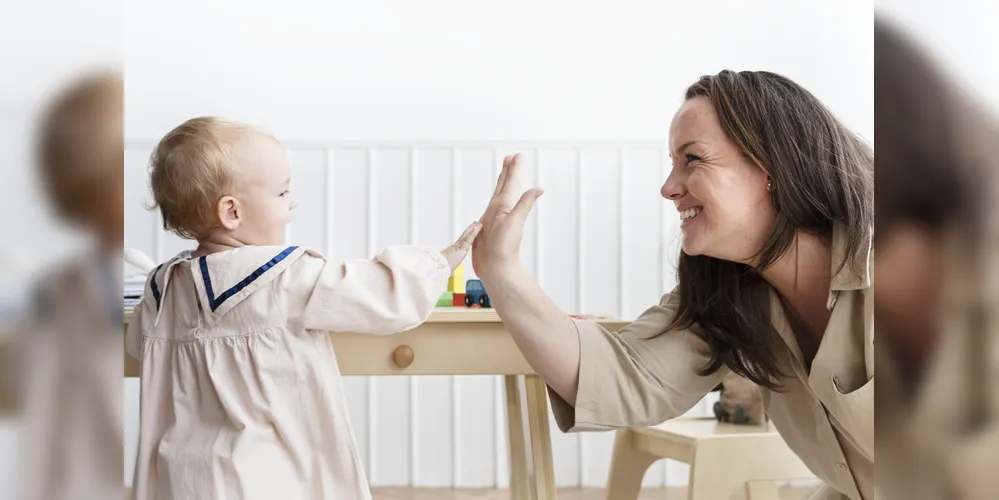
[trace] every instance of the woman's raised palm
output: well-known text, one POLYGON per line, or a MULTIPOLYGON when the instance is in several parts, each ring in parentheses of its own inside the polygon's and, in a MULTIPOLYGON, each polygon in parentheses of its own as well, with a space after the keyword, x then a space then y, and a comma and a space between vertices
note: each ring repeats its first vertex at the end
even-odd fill
POLYGON ((541 188, 536 187, 526 191, 517 198, 522 171, 521 158, 519 154, 504 158, 503 167, 491 199, 480 220, 482 227, 472 246, 472 264, 476 275, 483 277, 509 267, 520 264, 519 251, 522 240, 525 221, 538 197, 544 192, 541 188))

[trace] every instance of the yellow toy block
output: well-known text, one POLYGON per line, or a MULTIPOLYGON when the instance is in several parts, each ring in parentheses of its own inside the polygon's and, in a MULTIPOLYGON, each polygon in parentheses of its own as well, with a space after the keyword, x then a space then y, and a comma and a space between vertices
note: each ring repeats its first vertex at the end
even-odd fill
POLYGON ((465 293, 466 281, 465 281, 463 264, 459 264, 448 281, 448 291, 452 293, 452 294, 465 293))

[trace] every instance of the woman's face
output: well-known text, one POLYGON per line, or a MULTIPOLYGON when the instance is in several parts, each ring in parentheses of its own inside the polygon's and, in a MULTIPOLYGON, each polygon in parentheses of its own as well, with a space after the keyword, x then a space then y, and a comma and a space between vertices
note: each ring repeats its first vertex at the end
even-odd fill
POLYGON ((768 188, 768 176, 764 170, 750 160, 724 132, 714 109, 706 97, 696 97, 686 101, 677 112, 670 126, 669 148, 672 161, 672 169, 661 191, 663 197, 673 202, 679 213, 683 237, 682 250, 689 255, 703 255, 736 262, 747 262, 758 253, 773 231, 775 212, 768 188))

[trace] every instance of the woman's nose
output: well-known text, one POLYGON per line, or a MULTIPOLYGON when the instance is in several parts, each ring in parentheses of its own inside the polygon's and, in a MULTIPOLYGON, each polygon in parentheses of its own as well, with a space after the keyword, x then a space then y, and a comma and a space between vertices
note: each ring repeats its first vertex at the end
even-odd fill
POLYGON ((685 191, 682 185, 673 178, 671 175, 664 183, 661 189, 661 194, 663 198, 673 201, 682 197, 685 191))

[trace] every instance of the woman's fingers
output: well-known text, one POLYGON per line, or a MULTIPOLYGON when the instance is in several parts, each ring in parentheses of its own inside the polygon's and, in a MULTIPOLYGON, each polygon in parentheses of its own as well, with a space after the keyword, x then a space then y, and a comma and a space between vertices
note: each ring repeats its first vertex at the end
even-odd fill
POLYGON ((519 153, 514 155, 504 157, 503 166, 492 196, 480 220, 485 221, 491 220, 495 216, 500 213, 507 213, 512 209, 513 203, 512 197, 519 183, 519 168, 520 156, 519 153))
POLYGON ((525 192, 517 203, 510 212, 510 216, 512 217, 514 222, 520 225, 524 224, 537 199, 544 193, 543 189, 539 187, 535 187, 525 192))
POLYGON ((505 161, 504 169, 506 173, 504 177, 504 183, 499 191, 499 195, 514 196, 519 189, 521 170, 521 155, 518 153, 509 158, 509 161, 505 161))
POLYGON ((513 197, 505 194, 498 194, 490 199, 488 204, 484 212, 480 218, 481 223, 486 224, 490 224, 495 220, 497 216, 508 214, 512 209, 514 205, 513 197))
POLYGON ((503 189, 505 183, 507 178, 508 166, 512 158, 511 156, 504 157, 502 168, 495 187, 493 195, 494 197, 500 194, 503 189))

